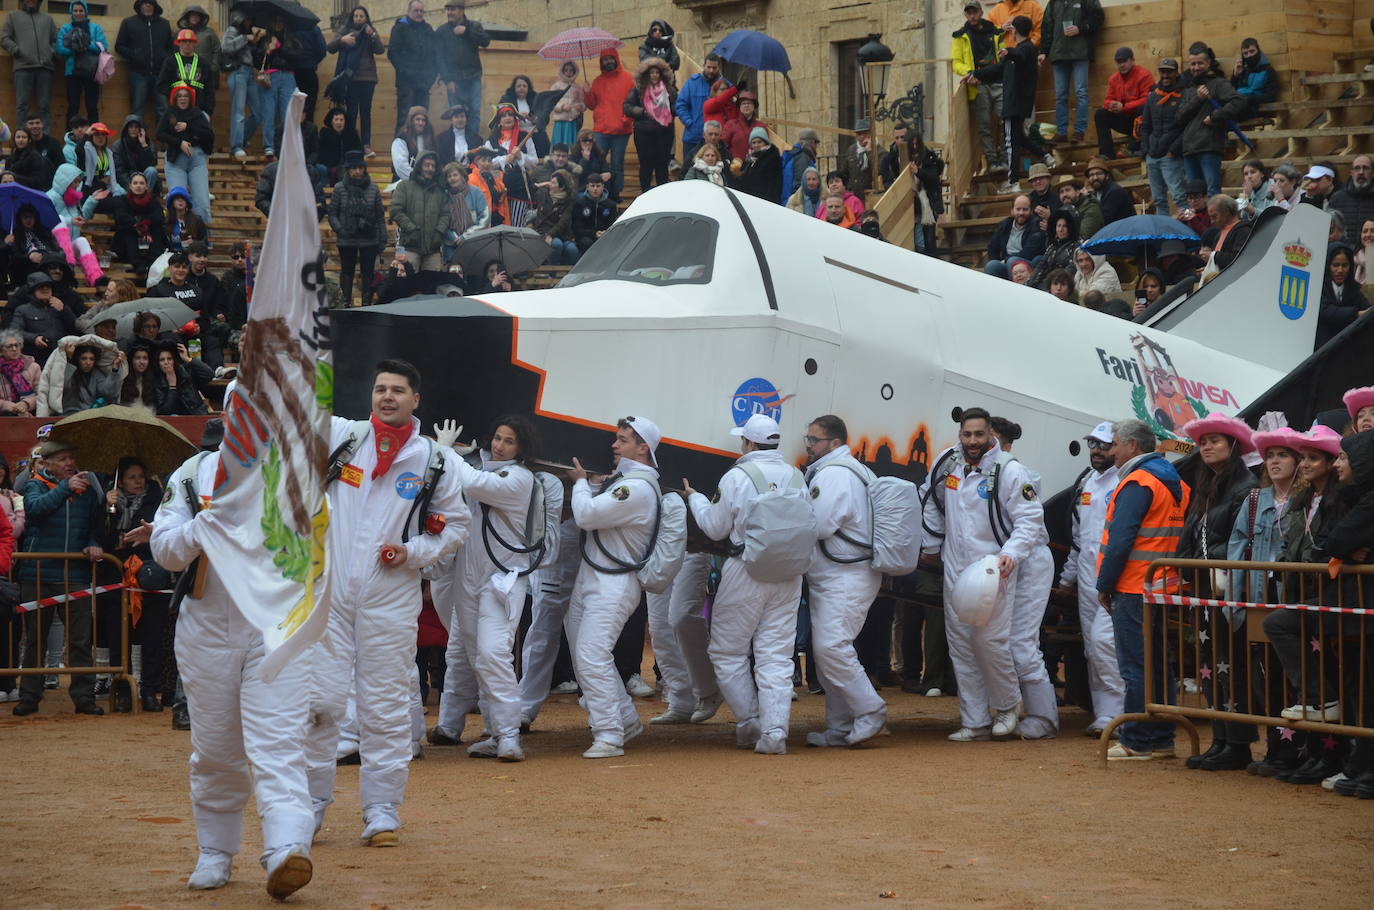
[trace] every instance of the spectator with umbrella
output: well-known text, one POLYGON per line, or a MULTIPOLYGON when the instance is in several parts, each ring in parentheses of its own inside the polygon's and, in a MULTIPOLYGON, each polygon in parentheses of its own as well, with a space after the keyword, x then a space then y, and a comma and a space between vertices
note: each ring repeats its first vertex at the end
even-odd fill
POLYGON ((558 98, 551 111, 552 126, 551 145, 565 144, 570 148, 575 144, 586 106, 582 87, 577 84, 577 77, 580 71, 577 62, 568 59, 561 64, 559 77, 551 86, 549 91, 558 93, 558 98))
POLYGON ((510 274, 523 274, 547 262, 551 253, 551 247, 537 231, 527 227, 500 226, 472 233, 461 239, 457 247, 455 257, 466 275, 478 276, 485 275, 489 264, 494 261, 501 262, 503 270, 510 274))

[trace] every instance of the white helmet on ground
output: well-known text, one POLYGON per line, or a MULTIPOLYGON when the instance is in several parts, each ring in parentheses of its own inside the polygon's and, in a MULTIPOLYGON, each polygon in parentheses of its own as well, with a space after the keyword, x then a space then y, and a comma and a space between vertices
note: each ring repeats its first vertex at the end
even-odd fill
POLYGON ((968 625, 982 627, 988 625, 995 616, 999 606, 1001 581, 997 556, 989 555, 978 560, 967 567, 959 576, 950 595, 950 602, 958 619, 968 625))

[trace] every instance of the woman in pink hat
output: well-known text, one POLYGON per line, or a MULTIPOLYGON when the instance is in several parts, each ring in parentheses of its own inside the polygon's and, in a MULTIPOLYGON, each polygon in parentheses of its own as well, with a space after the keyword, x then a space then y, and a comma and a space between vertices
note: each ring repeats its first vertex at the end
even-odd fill
MULTIPOLYGON (((1317 425, 1298 439, 1301 457, 1300 474, 1303 486, 1293 498, 1280 561, 1325 564, 1328 559, 1325 548, 1326 534, 1342 515, 1340 485, 1333 467, 1341 449, 1341 436, 1329 427, 1317 425)), ((1341 715, 1335 680, 1335 660, 1327 660, 1328 678, 1322 678, 1321 653, 1310 648, 1310 639, 1319 636, 1320 618, 1302 611, 1280 610, 1271 613, 1264 619, 1264 629, 1272 643, 1294 693, 1306 693, 1307 704, 1296 703, 1281 712, 1288 719, 1337 721, 1341 715)), ((1294 784, 1317 784, 1341 771, 1342 747, 1330 751, 1319 747, 1321 737, 1311 736, 1301 764, 1284 770, 1276 776, 1294 784)), ((1298 589, 1296 579, 1288 584, 1284 599, 1316 602, 1315 579, 1309 578, 1305 590, 1298 589)))
POLYGON ((1355 432, 1362 432, 1374 428, 1374 386, 1351 389, 1344 394, 1343 399, 1352 420, 1352 427, 1355 432))
MULTIPOLYGON (((1282 551, 1286 530, 1290 522, 1289 504, 1298 480, 1302 434, 1288 427, 1255 433, 1252 438, 1255 449, 1264 459, 1258 487, 1250 491, 1236 515, 1227 550, 1228 560, 1277 561, 1282 551)), ((1297 747, 1290 740, 1282 739, 1278 727, 1268 727, 1266 757, 1246 767, 1250 773, 1274 777, 1282 770, 1296 768, 1297 747)), ((1229 599, 1251 602, 1276 602, 1268 587, 1269 573, 1261 571, 1244 572, 1234 569, 1230 574, 1229 599)), ((1264 675, 1268 698, 1259 705, 1283 705, 1283 674, 1277 669, 1264 675)), ((1261 674, 1252 672, 1252 679, 1259 679, 1261 674)))
MULTIPOLYGON (((1235 520, 1257 481, 1242 457, 1255 450, 1250 427, 1238 418, 1216 415, 1185 423, 1181 432, 1196 442, 1199 461, 1192 483, 1192 496, 1179 550, 1179 557, 1225 561, 1235 520)), ((1245 769, 1252 761, 1250 744, 1259 738, 1253 725, 1213 721, 1211 746, 1204 754, 1188 758, 1186 767, 1213 771, 1245 769)), ((1209 634, 1200 656, 1203 664, 1214 668, 1224 662, 1241 669, 1247 665, 1245 627, 1239 616, 1227 617, 1217 610, 1201 614, 1205 627, 1198 632, 1209 634)), ((1217 707, 1231 703, 1235 710, 1245 712, 1249 708, 1247 672, 1239 671, 1227 673, 1214 672, 1201 685, 1210 705, 1217 707)), ((1214 589, 1212 573, 1204 572, 1198 574, 1199 597, 1229 598, 1228 592, 1214 589)))

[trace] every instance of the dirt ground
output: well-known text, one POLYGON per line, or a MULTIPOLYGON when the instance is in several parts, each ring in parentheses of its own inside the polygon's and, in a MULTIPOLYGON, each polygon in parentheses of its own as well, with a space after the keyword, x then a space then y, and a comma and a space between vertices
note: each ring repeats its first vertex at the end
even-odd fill
MULTIPOLYGON (((802 736, 822 723, 822 698, 804 694, 794 707, 791 754, 779 758, 735 750, 728 708, 706 726, 652 727, 619 759, 590 762, 578 756, 588 743, 584 717, 571 696, 554 697, 525 742, 529 761, 512 765, 469 759, 462 748, 431 748, 412 768, 399 849, 361 847, 356 767, 340 768, 337 800, 314 848, 316 879, 288 902, 301 908, 574 907, 1169 907, 1288 907, 1317 892, 1327 907, 1370 907, 1374 876, 1369 860, 1374 803, 1233 773, 1188 772, 1179 761, 1098 767, 1083 713, 1066 708, 1057 741, 956 744, 945 741, 958 715, 953 698, 924 698, 887 689, 891 734, 862 749, 807 749, 802 736)), ((73 716, 64 693, 49 692, 40 715, 20 720, 0 708, 0 754, 7 772, 3 814, 7 827, 0 879, 0 908, 236 908, 265 906, 256 817, 251 809, 233 883, 218 892, 188 892, 184 885, 197 851, 185 780, 190 735, 170 730, 170 713, 94 718, 73 716)), ((661 708, 656 698, 638 702, 645 720, 661 708)), ((465 737, 477 735, 480 719, 473 717, 465 737)))

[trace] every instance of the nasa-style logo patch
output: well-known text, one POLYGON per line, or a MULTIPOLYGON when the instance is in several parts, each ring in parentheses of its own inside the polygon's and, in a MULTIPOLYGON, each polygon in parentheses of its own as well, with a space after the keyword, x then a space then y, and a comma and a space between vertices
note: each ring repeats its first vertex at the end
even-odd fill
POLYGON ((624 485, 619 485, 611 491, 611 495, 617 500, 622 502, 628 499, 630 495, 629 489, 624 485))
POLYGON ((1024 499, 1029 502, 1032 502, 1036 500, 1037 496, 1034 486, 1029 483, 1025 483, 1021 489, 1021 494, 1024 499))
POLYGON ((423 484, 422 478, 412 472, 405 472, 398 477, 395 484, 397 495, 406 500, 414 500, 418 495, 423 484))

